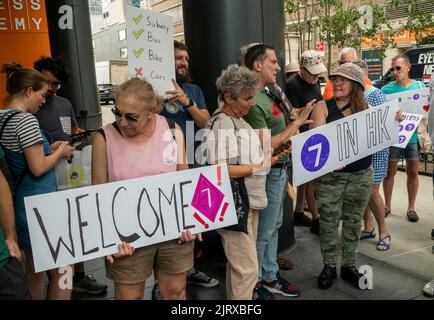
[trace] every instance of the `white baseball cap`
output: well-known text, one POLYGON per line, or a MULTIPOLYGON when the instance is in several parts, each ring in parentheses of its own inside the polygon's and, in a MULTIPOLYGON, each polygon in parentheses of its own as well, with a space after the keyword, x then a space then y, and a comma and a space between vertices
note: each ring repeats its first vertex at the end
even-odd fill
POLYGON ((327 71, 318 52, 314 50, 307 50, 302 53, 300 60, 300 66, 306 68, 311 74, 316 75, 320 74, 327 71))

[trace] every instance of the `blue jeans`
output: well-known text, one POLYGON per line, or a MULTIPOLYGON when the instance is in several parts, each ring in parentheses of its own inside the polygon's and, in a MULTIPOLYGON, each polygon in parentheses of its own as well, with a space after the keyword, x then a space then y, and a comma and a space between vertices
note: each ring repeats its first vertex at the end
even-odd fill
POLYGON ((283 215, 283 204, 287 189, 288 178, 286 168, 271 168, 271 169, 267 176, 266 185, 266 190, 268 201, 268 206, 261 211, 260 209, 257 242, 257 254, 259 270, 259 280, 271 280, 276 277, 279 268, 276 261, 277 257, 278 243, 278 232, 282 223, 283 215))

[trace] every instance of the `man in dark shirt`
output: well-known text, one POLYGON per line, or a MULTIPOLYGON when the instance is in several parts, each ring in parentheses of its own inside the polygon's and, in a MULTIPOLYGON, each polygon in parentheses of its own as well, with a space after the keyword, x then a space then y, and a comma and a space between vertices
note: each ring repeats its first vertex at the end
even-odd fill
MULTIPOLYGON (((300 64, 300 69, 299 73, 289 79, 286 85, 285 92, 293 107, 298 108, 304 107, 307 103, 313 99, 317 101, 322 100, 321 91, 319 81, 319 77, 321 73, 326 72, 326 69, 318 53, 313 50, 307 50, 301 55, 300 64)), ((315 234, 319 235, 319 216, 312 183, 307 183, 298 187, 297 200, 294 212, 294 224, 297 226, 311 226, 311 232, 315 234), (307 200, 308 208, 312 215, 312 221, 304 215, 304 208, 305 200, 307 200)), ((309 129, 308 125, 300 127, 301 133, 309 129)))
MULTIPOLYGON (((190 168, 195 167, 195 148, 198 145, 195 140, 196 131, 205 127, 206 124, 210 117, 205 101, 203 93, 198 85, 191 83, 189 71, 189 57, 188 48, 184 43, 174 40, 174 51, 176 78, 174 82, 175 89, 167 92, 166 100, 161 114, 167 118, 174 120, 181 128, 185 137, 187 158, 190 168)), ((216 287, 220 282, 216 280, 194 267, 187 272, 187 284, 205 287, 216 287)), ((161 300, 160 291, 156 282, 152 291, 152 300, 161 300)), ((195 250, 195 257, 199 256, 201 251, 201 246, 196 241, 195 250)))
POLYGON ((168 118, 173 119, 182 129, 186 140, 187 154, 187 158, 190 164, 194 163, 190 142, 194 142, 194 135, 198 129, 204 128, 210 117, 202 91, 198 85, 191 83, 191 79, 189 73, 189 55, 187 46, 185 44, 175 40, 174 45, 174 50, 176 77, 176 82, 174 82, 175 90, 167 91, 166 101, 160 114, 168 118))

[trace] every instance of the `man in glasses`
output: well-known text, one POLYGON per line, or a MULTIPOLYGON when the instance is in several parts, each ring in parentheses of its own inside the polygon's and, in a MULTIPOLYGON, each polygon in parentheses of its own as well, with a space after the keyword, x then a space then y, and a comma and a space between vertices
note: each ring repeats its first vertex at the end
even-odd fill
MULTIPOLYGON (((34 68, 43 74, 48 80, 49 87, 46 98, 46 102, 35 115, 39 121, 41 129, 50 134, 54 141, 69 141, 71 136, 84 131, 78 127, 73 107, 67 99, 58 96, 57 92, 63 84, 67 83, 69 79, 69 75, 66 69, 65 61, 61 58, 42 57, 34 63, 34 68)), ((83 262, 75 265, 75 271, 73 285, 73 292, 78 292, 92 294, 101 294, 107 290, 107 286, 97 283, 92 274, 85 275, 83 262)))
MULTIPOLYGON (((338 60, 338 64, 340 65, 345 63, 354 61, 354 60, 358 59, 357 51, 354 48, 348 47, 342 49, 339 53, 338 60)), ((331 99, 333 96, 333 85, 330 80, 327 80, 325 88, 323 94, 323 98, 326 100, 331 99)), ((369 78, 365 79, 366 83, 367 84, 371 85, 372 83, 369 79, 369 78)))
MULTIPOLYGON (((390 147, 389 163, 388 172, 383 184, 385 199, 385 216, 391 213, 391 201, 394 182, 394 177, 397 171, 398 162, 404 155, 406 162, 407 184, 408 199, 407 218, 410 222, 417 222, 419 218, 415 210, 415 204, 419 183, 418 176, 420 152, 418 143, 417 128, 405 149, 394 147, 390 147)), ((396 93, 423 88, 424 84, 418 81, 409 78, 409 73, 411 66, 409 59, 406 55, 398 55, 393 58, 391 62, 391 72, 396 80, 380 88, 386 95, 396 93)))
POLYGON ((65 63, 62 58, 41 57, 40 59, 34 62, 34 68, 43 74, 48 80, 48 89, 46 97, 46 102, 36 115, 40 124, 41 129, 49 133, 52 137, 54 141, 69 141, 71 135, 79 133, 82 129, 78 128, 73 107, 67 99, 56 95, 62 84, 67 84, 69 76, 65 68, 65 63))
MULTIPOLYGON (((300 60, 300 71, 287 82, 285 90, 286 95, 295 108, 302 108, 313 99, 317 101, 323 100, 319 83, 319 78, 321 74, 327 71, 318 52, 314 50, 308 50, 302 53, 300 60)), ((294 224, 297 226, 311 227, 311 232, 319 236, 319 216, 314 193, 313 183, 307 183, 297 188, 297 200, 294 212, 294 224), (304 207, 305 201, 307 199, 308 207, 312 215, 312 220, 304 215, 304 207)), ((300 127, 300 133, 309 130, 309 125, 300 127)))

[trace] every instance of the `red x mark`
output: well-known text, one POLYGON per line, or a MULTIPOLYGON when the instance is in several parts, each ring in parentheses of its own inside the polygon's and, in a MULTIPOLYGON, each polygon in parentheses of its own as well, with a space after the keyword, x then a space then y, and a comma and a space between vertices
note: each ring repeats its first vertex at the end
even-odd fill
POLYGON ((142 68, 135 68, 135 73, 136 71, 135 77, 141 77, 142 75, 142 68))

